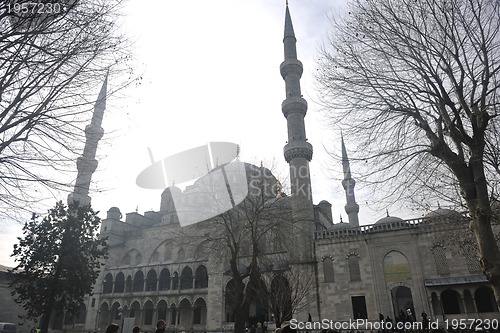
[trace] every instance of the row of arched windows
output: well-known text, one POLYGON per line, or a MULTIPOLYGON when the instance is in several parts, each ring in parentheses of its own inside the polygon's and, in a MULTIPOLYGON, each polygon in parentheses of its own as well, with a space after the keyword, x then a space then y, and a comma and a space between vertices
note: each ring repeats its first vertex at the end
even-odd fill
POLYGON ((184 297, 177 306, 174 302, 169 305, 166 300, 160 300, 156 305, 150 300, 146 301, 142 307, 138 301, 134 301, 129 305, 122 305, 117 301, 110 306, 105 302, 100 305, 98 322, 100 327, 105 327, 110 322, 116 321, 122 318, 135 318, 134 325, 154 325, 154 323, 161 319, 174 326, 179 325, 189 327, 193 325, 202 325, 206 324, 207 307, 204 298, 199 298, 193 303, 184 297))
POLYGON ((456 290, 451 289, 447 289, 441 292, 439 296, 435 291, 431 295, 431 300, 433 311, 435 315, 448 314, 479 313, 494 312, 498 312, 498 309, 492 289, 488 287, 483 286, 476 289, 472 294, 467 288, 463 292, 463 299, 461 296, 456 290))
POLYGON ((193 289, 191 288, 199 289, 208 287, 208 273, 205 265, 199 265, 194 274, 189 266, 184 267, 179 277, 178 271, 172 273, 166 268, 162 269, 158 277, 156 270, 153 269, 149 270, 145 277, 141 270, 137 271, 133 276, 129 275, 125 278, 123 272, 118 273, 115 278, 111 273, 106 274, 103 283, 102 293, 105 294, 129 292, 159 291, 178 290, 193 289))
MULTIPOLYGON (((349 281, 361 281, 360 259, 358 254, 354 253, 350 253, 346 258, 347 262, 349 277, 349 281)), ((327 256, 322 259, 323 263, 324 281, 326 283, 331 283, 335 282, 334 268, 333 263, 334 262, 333 258, 327 256)))

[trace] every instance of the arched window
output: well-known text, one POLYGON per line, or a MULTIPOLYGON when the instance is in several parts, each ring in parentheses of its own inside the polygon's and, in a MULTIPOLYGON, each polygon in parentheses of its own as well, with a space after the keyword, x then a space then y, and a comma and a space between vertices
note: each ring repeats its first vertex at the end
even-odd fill
POLYGON ((188 326, 192 325, 193 321, 193 310, 190 301, 185 298, 180 301, 178 311, 180 312, 179 315, 179 324, 183 326, 188 326))
POLYGON ((133 292, 142 292, 144 288, 144 275, 142 271, 138 271, 134 276, 133 285, 133 292))
POLYGON ((160 300, 162 301, 158 302, 157 309, 157 320, 166 320, 167 318, 167 310, 168 306, 166 302, 164 300, 160 300))
POLYGON ((458 314, 462 313, 460 307, 460 301, 461 303, 460 297, 457 291, 451 289, 447 289, 441 293, 441 300, 443 308, 444 314, 458 314))
POLYGON ((110 323, 111 317, 110 319, 110 314, 109 305, 105 302, 101 304, 99 308, 98 325, 100 327, 105 327, 110 323))
POLYGON ((479 287, 475 292, 475 299, 477 310, 477 312, 481 313, 488 312, 498 312, 498 308, 496 305, 494 294, 491 288, 485 287, 479 287))
POLYGON ((117 274, 115 281, 114 289, 114 293, 123 293, 125 289, 125 278, 123 273, 121 272, 117 274))
POLYGON ((331 283, 335 282, 334 279, 334 275, 333 260, 329 257, 325 257, 323 260, 323 264, 324 282, 327 283, 331 283))
POLYGON ((361 281, 361 275, 360 271, 359 258, 357 254, 353 253, 347 256, 350 281, 361 281))
POLYGON ((446 258, 445 251, 443 246, 439 244, 437 244, 433 246, 432 251, 434 261, 437 273, 440 275, 447 275, 450 273, 448 263, 446 258))
POLYGON ((191 289, 193 285, 193 276, 192 271, 190 267, 186 266, 182 271, 181 274, 180 289, 191 289))
POLYGON ((131 318, 139 317, 140 319, 140 305, 138 301, 134 301, 131 305, 130 307, 129 316, 131 318))
POLYGON ((121 307, 120 303, 116 302, 112 304, 111 311, 111 318, 113 322, 121 319, 121 307))
POLYGON ((171 279, 169 270, 165 268, 161 271, 159 281, 159 289, 160 291, 165 290, 170 290, 170 287, 171 279))
POLYGON ((193 324, 197 325, 202 325, 206 324, 206 320, 207 312, 206 302, 201 298, 199 298, 195 301, 194 305, 193 314, 193 324))
POLYGON ((153 323, 153 315, 154 311, 153 304, 149 299, 144 305, 144 325, 152 325, 153 323))
POLYGON ((195 288, 207 288, 208 286, 208 274, 207 270, 205 266, 202 265, 197 267, 195 274, 195 288))
POLYGON ((107 273, 104 279, 103 286, 103 294, 107 294, 112 293, 113 287, 113 277, 111 273, 107 273))
POLYGON ((155 270, 150 270, 147 275, 146 280, 146 291, 156 291, 157 281, 157 275, 155 270))

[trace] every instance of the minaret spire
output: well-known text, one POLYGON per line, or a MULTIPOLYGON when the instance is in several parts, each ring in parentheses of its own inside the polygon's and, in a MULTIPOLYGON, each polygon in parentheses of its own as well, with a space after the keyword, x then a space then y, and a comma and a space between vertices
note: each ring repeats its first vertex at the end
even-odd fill
POLYGON ((359 226, 358 211, 359 213, 359 206, 356 202, 354 192, 355 182, 352 178, 350 169, 350 165, 342 133, 341 136, 342 162, 344 178, 342 184, 346 193, 346 202, 345 210, 348 215, 349 223, 354 226, 359 226))
POLYGON ((285 21, 284 38, 289 37, 293 37, 295 38, 294 30, 293 27, 289 10, 288 5, 288 0, 286 6, 285 21))
POLYGON ((83 153, 77 160, 77 166, 78 174, 75 183, 74 190, 68 197, 68 204, 74 201, 78 201, 81 206, 90 204, 91 200, 89 195, 89 191, 92 175, 96 170, 98 163, 95 158, 97 149, 98 142, 102 138, 104 131, 101 126, 106 105, 107 89, 108 75, 107 73, 94 107, 93 116, 90 124, 86 126, 85 131, 86 140, 83 153))

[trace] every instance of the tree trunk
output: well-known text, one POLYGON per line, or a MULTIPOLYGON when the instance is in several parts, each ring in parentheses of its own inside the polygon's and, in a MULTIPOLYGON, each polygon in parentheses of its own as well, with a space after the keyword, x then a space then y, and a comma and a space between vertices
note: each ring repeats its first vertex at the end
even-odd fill
POLYGON ((245 333, 245 326, 248 319, 248 315, 249 305, 246 301, 242 306, 235 309, 234 318, 234 328, 233 332, 236 333, 245 333))
POLYGON ((50 321, 50 319, 52 311, 50 310, 46 310, 43 315, 42 318, 40 325, 41 333, 48 333, 48 329, 50 321))
POLYGON ((498 307, 500 308, 500 251, 495 238, 491 225, 491 219, 492 215, 487 213, 476 205, 469 205, 471 214, 471 228, 474 233, 479 248, 481 259, 481 264, 483 272, 490 283, 494 291, 498 307))

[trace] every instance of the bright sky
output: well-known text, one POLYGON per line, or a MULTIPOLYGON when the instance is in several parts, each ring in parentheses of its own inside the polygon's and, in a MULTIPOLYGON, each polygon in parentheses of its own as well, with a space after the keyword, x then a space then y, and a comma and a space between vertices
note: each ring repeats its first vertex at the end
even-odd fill
MULTIPOLYGON (((119 207, 124 216, 126 212, 159 210, 161 190, 140 189, 135 183, 136 176, 150 164, 148 146, 152 150, 155 160, 213 141, 227 141, 239 144, 241 148, 241 160, 257 164, 274 162, 279 170, 288 170, 283 157, 283 147, 287 139, 286 121, 281 111, 281 103, 285 96, 285 86, 279 72, 279 66, 283 59, 283 35, 285 4, 283 0, 189 0, 166 1, 158 0, 128 0, 124 27, 135 41, 135 55, 138 65, 137 73, 143 72, 142 86, 129 88, 121 98, 109 98, 103 124, 106 134, 98 149, 99 166, 93 180, 91 197, 94 210, 100 211, 100 218, 106 218, 106 211, 113 206, 119 207)), ((342 14, 345 0, 290 0, 289 5, 297 41, 298 57, 304 64, 304 73, 301 82, 304 97, 308 100, 309 110, 306 119, 306 133, 315 150, 311 167, 313 196, 315 204, 324 199, 331 203, 335 223, 341 213, 346 222, 344 191, 339 181, 331 177, 340 177, 341 167, 332 164, 323 146, 340 149, 339 133, 325 126, 316 101, 313 75, 319 46, 329 31, 329 16, 342 14), (336 169, 333 176, 329 168, 336 169)), ((0 225, 0 264, 14 266, 10 255, 17 236, 21 236, 21 225, 0 225)), ((386 213, 372 211, 363 204, 363 193, 356 192, 361 208, 360 216, 361 224, 372 224, 386 213)), ((58 199, 67 200, 65 195, 58 199)))

